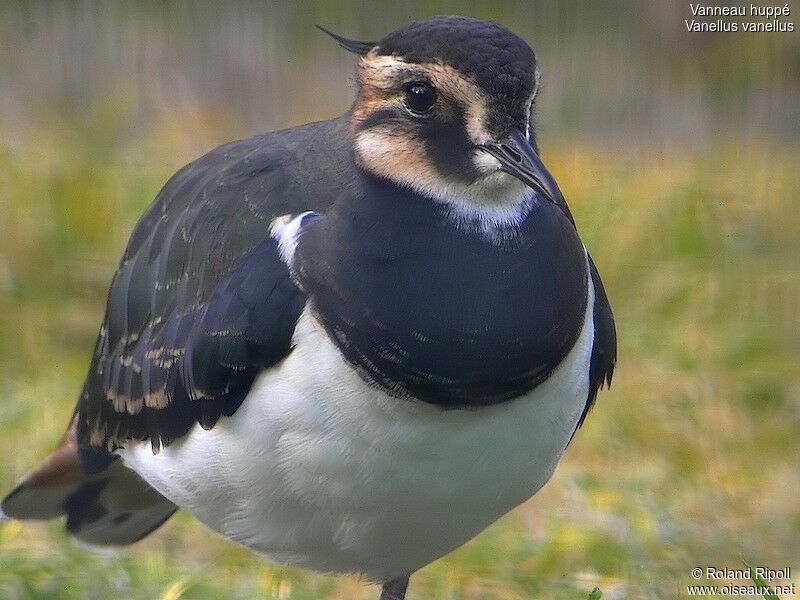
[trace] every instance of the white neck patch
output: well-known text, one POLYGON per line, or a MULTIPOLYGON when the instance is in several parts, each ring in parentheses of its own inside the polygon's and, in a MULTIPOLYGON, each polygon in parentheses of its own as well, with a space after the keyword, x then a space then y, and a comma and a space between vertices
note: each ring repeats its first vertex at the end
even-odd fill
POLYGON ((272 238, 276 240, 279 252, 284 263, 291 267, 294 255, 302 230, 303 223, 306 217, 318 214, 312 211, 308 211, 295 215, 289 214, 277 217, 271 221, 270 234, 272 238))
POLYGON ((406 147, 396 138, 377 128, 358 133, 356 137, 356 152, 362 165, 370 171, 393 181, 447 207, 447 214, 457 226, 486 235, 490 240, 499 241, 515 237, 518 226, 528 212, 533 196, 533 190, 509 174, 499 171, 500 163, 493 157, 479 150, 475 150, 475 161, 487 175, 470 185, 445 179, 437 172, 433 166, 413 155, 414 149, 406 147), (393 165, 390 173, 385 169, 387 164, 393 165))

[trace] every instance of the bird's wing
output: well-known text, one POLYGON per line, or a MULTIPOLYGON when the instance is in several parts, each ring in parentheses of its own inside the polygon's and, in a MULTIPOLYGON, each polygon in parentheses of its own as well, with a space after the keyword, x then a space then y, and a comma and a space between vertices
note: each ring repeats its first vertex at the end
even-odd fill
POLYGON ((297 167, 305 161, 296 137, 320 140, 328 130, 323 123, 296 130, 299 135, 269 134, 221 146, 180 170, 169 180, 134 229, 120 265, 111 283, 106 310, 87 379, 75 410, 79 446, 113 449, 128 440, 150 440, 155 450, 186 433, 196 423, 210 429, 222 415, 232 415, 246 395, 257 373, 287 356, 295 324, 306 299, 292 281, 269 231, 272 219, 281 214, 325 207, 312 181, 309 194, 298 186, 297 167))
POLYGON ((596 398, 598 391, 605 385, 610 386, 616 361, 617 351, 616 329, 612 310, 600 277, 592 258, 588 255, 591 279, 594 287, 594 306, 593 310, 594 330, 594 339, 590 361, 589 382, 589 391, 585 407, 578 423, 578 428, 582 425, 596 398))

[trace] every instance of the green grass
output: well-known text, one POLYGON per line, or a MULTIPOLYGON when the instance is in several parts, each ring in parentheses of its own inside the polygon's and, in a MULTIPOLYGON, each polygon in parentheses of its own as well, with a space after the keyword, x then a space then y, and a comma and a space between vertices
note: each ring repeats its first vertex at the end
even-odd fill
MULTIPOLYGON (((638 151, 542 140, 548 163, 560 181, 611 297, 619 326, 620 360, 611 392, 602 392, 591 416, 567 452, 552 481, 538 495, 464 547, 414 575, 410 598, 460 599, 587 598, 628 598, 682 598, 693 566, 739 566, 741 559, 774 568, 800 565, 800 481, 797 425, 800 415, 800 151, 746 139, 698 150, 638 151)), ((172 171, 207 148, 232 136, 232 123, 194 110, 183 120, 167 119, 131 144, 120 132, 124 125, 103 114, 73 126, 46 127, 0 148, 0 489, 7 489, 57 441, 70 414, 101 317, 106 286, 136 218, 172 171)), ((376 597, 378 591, 353 577, 329 577, 267 563, 213 534, 181 514, 152 537, 114 556, 95 555, 71 544, 59 524, 0 523, 0 598, 202 598, 363 599, 376 597)))

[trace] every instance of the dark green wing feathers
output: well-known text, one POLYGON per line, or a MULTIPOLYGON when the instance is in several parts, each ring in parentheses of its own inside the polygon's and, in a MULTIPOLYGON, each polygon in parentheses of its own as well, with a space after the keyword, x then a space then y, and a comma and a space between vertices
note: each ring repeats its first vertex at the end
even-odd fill
POLYGON ((590 360, 589 383, 589 390, 587 401, 577 427, 581 426, 595 402, 598 391, 605 386, 610 386, 617 357, 617 350, 616 327, 611 307, 601 279, 592 258, 588 255, 590 276, 594 286, 595 297, 593 313, 594 327, 594 341, 590 360))
POLYGON ((275 363, 288 353, 295 322, 306 300, 293 283, 269 233, 271 219, 282 214, 322 208, 329 199, 312 184, 303 188, 295 174, 314 158, 308 147, 324 141, 337 122, 326 122, 295 129, 291 141, 280 131, 221 146, 180 170, 166 184, 135 228, 110 288, 105 319, 99 335, 89 373, 76 409, 79 445, 113 448, 127 439, 150 440, 156 449, 185 434, 195 422, 209 429, 223 415, 231 415, 245 397, 258 370, 275 363))

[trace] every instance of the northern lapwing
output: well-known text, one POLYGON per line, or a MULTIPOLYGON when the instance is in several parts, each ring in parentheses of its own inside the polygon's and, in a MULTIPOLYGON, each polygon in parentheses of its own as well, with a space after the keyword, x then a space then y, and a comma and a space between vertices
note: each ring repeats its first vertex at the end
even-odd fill
POLYGON ((83 389, 61 445, 5 498, 1 509, 12 519, 45 519, 66 515, 66 527, 75 538, 95 545, 126 545, 152 533, 180 507, 225 537, 275 560, 326 572, 356 572, 383 585, 383 599, 403 599, 410 574, 464 543, 543 487, 604 383, 610 383, 616 359, 615 323, 600 277, 581 240, 561 191, 539 156, 531 113, 539 86, 538 65, 529 44, 498 24, 449 15, 413 22, 372 43, 332 35, 341 46, 359 56, 356 101, 342 117, 224 144, 179 170, 165 185, 134 229, 110 287, 106 312, 83 389))

